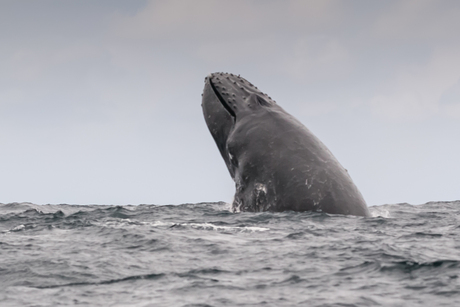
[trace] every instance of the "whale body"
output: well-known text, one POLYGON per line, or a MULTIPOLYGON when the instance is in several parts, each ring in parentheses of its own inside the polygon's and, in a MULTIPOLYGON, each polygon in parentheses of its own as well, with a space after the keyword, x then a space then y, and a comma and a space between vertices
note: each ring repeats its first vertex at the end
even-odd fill
POLYGON ((280 107, 277 103, 245 79, 237 75, 225 73, 212 73, 205 78, 205 85, 202 97, 202 107, 205 121, 235 183, 236 190, 232 206, 234 211, 250 211, 254 212, 267 211, 278 212, 287 210, 298 211, 318 211, 333 214, 364 216, 370 215, 364 199, 347 172, 322 142, 316 137, 299 121, 280 107))

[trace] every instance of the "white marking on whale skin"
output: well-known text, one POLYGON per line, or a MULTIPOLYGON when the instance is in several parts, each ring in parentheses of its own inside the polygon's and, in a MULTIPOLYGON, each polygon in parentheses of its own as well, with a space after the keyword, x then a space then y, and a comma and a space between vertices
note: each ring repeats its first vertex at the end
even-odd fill
POLYGON ((265 194, 267 191, 267 189, 265 184, 257 183, 255 183, 254 186, 255 186, 255 190, 264 192, 265 194))
POLYGON ((319 202, 319 201, 314 200, 313 203, 314 203, 313 206, 317 208, 318 208, 319 202))
POLYGON ((235 199, 235 197, 232 203, 233 203, 233 212, 236 213, 241 212, 241 208, 243 204, 240 199, 235 199), (235 205, 236 203, 236 207, 235 205))

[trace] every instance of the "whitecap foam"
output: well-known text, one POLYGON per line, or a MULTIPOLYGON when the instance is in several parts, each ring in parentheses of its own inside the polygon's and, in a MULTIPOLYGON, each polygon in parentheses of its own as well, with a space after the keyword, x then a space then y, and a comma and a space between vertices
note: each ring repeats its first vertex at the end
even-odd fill
POLYGON ((129 219, 115 218, 110 218, 102 221, 97 222, 93 222, 93 225, 110 228, 133 228, 141 226, 154 227, 165 227, 167 228, 177 226, 188 227, 199 230, 225 231, 234 232, 259 232, 271 230, 269 228, 253 226, 221 226, 206 222, 202 223, 182 223, 166 222, 158 220, 151 222, 143 222, 129 219))
POLYGON ((25 225, 21 224, 21 225, 16 226, 9 230, 5 230, 1 232, 5 233, 18 232, 24 230, 26 228, 25 225))
POLYGON ((390 213, 389 210, 386 209, 381 206, 373 206, 368 208, 371 214, 371 217, 379 217, 388 218, 390 217, 390 213))
POLYGON ((244 226, 240 227, 236 226, 221 226, 215 225, 211 223, 182 223, 181 226, 187 226, 191 227, 195 229, 211 230, 218 231, 222 231, 243 232, 256 232, 267 231, 271 229, 263 227, 248 226, 244 226))

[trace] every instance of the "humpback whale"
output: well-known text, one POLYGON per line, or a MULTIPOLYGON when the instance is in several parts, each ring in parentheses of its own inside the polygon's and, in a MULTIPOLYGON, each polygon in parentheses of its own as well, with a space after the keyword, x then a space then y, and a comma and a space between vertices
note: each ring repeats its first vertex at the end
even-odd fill
POLYGON ((277 212, 289 210, 296 211, 313 211, 345 215, 370 216, 367 206, 364 199, 347 172, 323 143, 315 136, 299 121, 280 107, 277 103, 248 81, 238 75, 218 72, 207 75, 202 96, 202 107, 205 120, 210 132, 235 183, 236 190, 232 206, 234 211, 260 212, 265 211, 277 212))

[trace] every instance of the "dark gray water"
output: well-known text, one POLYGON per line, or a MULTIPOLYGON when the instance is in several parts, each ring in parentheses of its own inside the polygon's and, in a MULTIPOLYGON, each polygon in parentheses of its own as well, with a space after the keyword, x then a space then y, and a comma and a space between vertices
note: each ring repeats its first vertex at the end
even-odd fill
POLYGON ((460 201, 452 202, 434 202, 417 206, 402 204, 371 207, 372 218, 330 215, 319 213, 231 213, 226 203, 187 204, 178 206, 98 206, 11 204, 0 205, 0 306, 57 306, 68 305, 107 306, 386 306, 460 306, 460 201))

